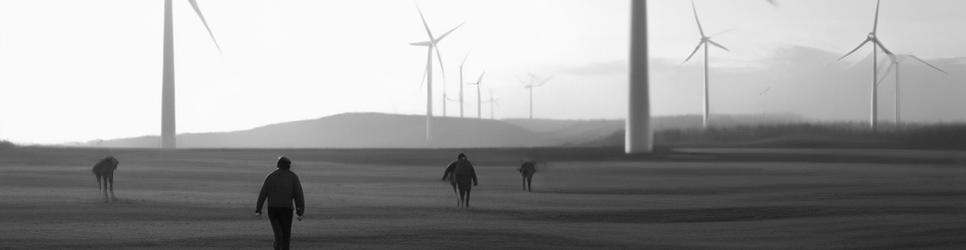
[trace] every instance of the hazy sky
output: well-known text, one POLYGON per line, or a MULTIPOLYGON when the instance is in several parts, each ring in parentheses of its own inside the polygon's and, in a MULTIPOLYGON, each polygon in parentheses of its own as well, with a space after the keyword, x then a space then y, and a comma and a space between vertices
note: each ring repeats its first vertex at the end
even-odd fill
MULTIPOLYGON (((220 56, 186 0, 174 0, 178 133, 237 130, 273 123, 319 117, 346 112, 425 113, 425 89, 418 89, 425 62, 425 49, 407 44, 427 40, 413 2, 402 0, 198 0, 224 52, 220 56)), ((162 17, 163 0, 35 0, 0 1, 0 137, 19 142, 52 143, 158 134, 160 130, 162 17)), ((623 118, 626 111, 626 69, 607 67, 627 62, 629 0, 419 0, 434 32, 439 34, 464 21, 466 25, 441 43, 451 96, 457 95, 457 65, 468 52, 465 78, 472 79, 485 69, 484 96, 492 89, 500 101, 496 113, 499 118, 527 116, 527 92, 515 78, 530 72, 545 76, 554 75, 555 80, 534 92, 537 118, 623 118)), ((874 0, 781 0, 777 9, 759 0, 697 0, 698 9, 708 33, 735 29, 714 39, 731 48, 733 52, 712 51, 712 65, 717 68, 751 68, 785 48, 801 46, 843 54, 863 40, 871 27, 874 0)), ((960 31, 966 20, 958 11, 966 8, 966 0, 885 0, 882 7, 880 38, 896 52, 914 52, 925 59, 966 56, 966 33, 960 31)), ((653 0, 649 2, 652 60, 679 63, 699 40, 688 0, 653 0)), ((662 82, 660 77, 651 83, 656 96, 653 109, 657 115, 700 113, 700 74, 694 82, 662 82), (682 89, 675 85, 694 86, 682 89)), ((475 116, 475 89, 466 87, 467 115, 475 116)), ((733 113, 756 113, 761 109, 725 109, 733 113)), ((773 104, 767 111, 781 113, 784 106, 773 104)), ((456 103, 450 103, 448 113, 457 116, 456 103)), ((864 58, 870 50, 862 50, 852 61, 864 58)), ((436 114, 441 114, 440 96, 436 95, 436 114)), ((436 78, 435 91, 440 94, 442 78, 436 78)), ((729 89, 721 88, 718 95, 727 96, 729 89)), ((696 67, 698 60, 682 67, 696 67)), ((856 114, 868 108, 858 106, 856 114)))

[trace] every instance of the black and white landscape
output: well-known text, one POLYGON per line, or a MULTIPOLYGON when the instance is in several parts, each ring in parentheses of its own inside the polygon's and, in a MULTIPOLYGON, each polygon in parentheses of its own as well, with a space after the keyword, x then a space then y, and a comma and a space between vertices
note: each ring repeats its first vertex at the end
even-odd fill
POLYGON ((966 108, 966 43, 964 1, 838 0, 450 0, 290 1, 268 0, 33 0, 0 2, 0 249, 287 249, 289 237, 292 249, 966 249, 966 108))

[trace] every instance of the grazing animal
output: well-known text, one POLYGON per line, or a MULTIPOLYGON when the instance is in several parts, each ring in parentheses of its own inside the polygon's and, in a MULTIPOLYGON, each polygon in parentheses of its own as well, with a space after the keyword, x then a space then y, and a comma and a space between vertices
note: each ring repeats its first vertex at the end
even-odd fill
POLYGON ((113 188, 114 173, 119 163, 115 157, 111 156, 108 156, 103 159, 93 166, 92 171, 96 178, 98 182, 99 191, 102 191, 106 203, 113 201, 115 197, 114 193, 113 188), (110 192, 110 197, 108 197, 108 189, 110 192))
POLYGON ((472 186, 478 185, 478 180, 473 165, 468 160, 465 154, 462 153, 458 155, 458 159, 448 166, 444 173, 443 179, 446 180, 448 176, 451 183, 455 183, 458 194, 458 207, 469 207, 470 194, 472 186))
POLYGON ((455 167, 453 167, 456 162, 450 164, 444 172, 444 176, 443 176, 442 180, 448 182, 451 186, 454 192, 454 195, 457 201, 458 205, 458 207, 462 205, 461 200, 459 196, 458 187, 456 180, 455 174, 453 174, 453 171, 455 167))
POLYGON ((523 190, 530 192, 532 191, 532 186, 531 188, 533 174, 536 173, 536 162, 532 161, 524 161, 517 171, 521 174, 523 181, 523 190))

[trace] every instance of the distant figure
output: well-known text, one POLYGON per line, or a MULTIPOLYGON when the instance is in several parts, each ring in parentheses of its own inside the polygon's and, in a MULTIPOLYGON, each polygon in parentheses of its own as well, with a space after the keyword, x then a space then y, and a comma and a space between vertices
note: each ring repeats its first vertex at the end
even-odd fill
POLYGON ((531 188, 533 174, 536 173, 536 162, 532 161, 524 161, 518 170, 523 178, 523 190, 530 192, 532 191, 532 186, 531 188))
POLYGON ((474 167, 468 160, 466 154, 460 153, 457 158, 457 160, 450 164, 444 172, 443 180, 450 176, 450 180, 454 180, 459 193, 458 207, 469 207, 470 193, 472 187, 478 185, 478 182, 474 167), (471 186, 471 180, 473 185, 471 186))
POLYGON ((293 199, 294 201, 294 209, 299 221, 303 220, 304 208, 304 201, 303 190, 299 178, 294 172, 290 171, 291 165, 291 161, 285 156, 278 158, 277 169, 266 177, 258 197, 256 209, 256 216, 261 216, 263 203, 268 199, 268 214, 274 234, 274 249, 279 249, 288 250, 290 244, 293 213, 293 199))
POLYGON ((114 171, 116 170, 119 163, 117 159, 112 156, 108 156, 103 159, 93 166, 92 171, 96 178, 98 182, 99 191, 103 192, 105 203, 109 203, 115 199, 113 188, 114 171), (108 197, 108 190, 110 190, 110 197, 108 197))

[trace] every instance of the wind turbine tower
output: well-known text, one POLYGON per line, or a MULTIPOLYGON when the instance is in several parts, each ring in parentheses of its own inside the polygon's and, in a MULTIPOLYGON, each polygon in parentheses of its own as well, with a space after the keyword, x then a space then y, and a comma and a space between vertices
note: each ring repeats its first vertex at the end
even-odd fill
POLYGON ((630 27, 629 72, 628 93, 628 113, 625 122, 625 154, 636 154, 651 153, 653 149, 653 136, 650 123, 649 78, 648 55, 647 10, 646 0, 631 0, 630 27))
MULTIPOLYGON (((439 60, 441 71, 445 80, 445 72, 443 68, 443 62, 438 47, 439 42, 464 24, 462 23, 438 37, 434 36, 420 8, 417 6, 420 17, 429 39, 428 41, 410 43, 410 45, 416 46, 427 47, 427 62, 425 72, 425 79, 427 84, 426 105, 426 140, 428 144, 432 144, 432 119, 433 115, 432 90, 432 77, 433 55, 434 49, 438 60, 439 60)), ((444 105, 446 100, 444 99, 444 105)))
POLYGON ((463 71, 465 63, 468 58, 469 54, 467 53, 459 67, 460 89, 459 99, 460 111, 460 118, 464 118, 464 93, 463 86, 465 85, 463 75, 463 71))
MULTIPOLYGON (((162 110, 161 149, 173 149, 177 147, 176 138, 176 116, 175 93, 174 50, 174 33, 172 9, 172 0, 165 0, 164 5, 163 49, 163 65, 162 88, 162 110)), ((197 4, 196 0, 187 0, 190 4, 202 22, 219 52, 221 50, 206 20, 197 4)))

